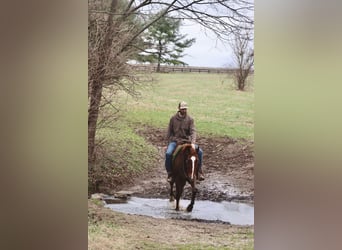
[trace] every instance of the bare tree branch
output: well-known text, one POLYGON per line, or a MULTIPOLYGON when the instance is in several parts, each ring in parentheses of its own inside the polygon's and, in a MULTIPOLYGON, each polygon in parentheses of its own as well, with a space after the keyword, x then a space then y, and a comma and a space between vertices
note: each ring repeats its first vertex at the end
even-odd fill
POLYGON ((246 81, 247 78, 250 73, 252 68, 254 64, 254 50, 250 45, 250 41, 252 40, 250 32, 246 30, 242 31, 240 31, 240 33, 235 34, 235 38, 233 42, 231 42, 231 46, 233 50, 234 56, 237 66, 234 76, 238 89, 239 90, 243 90, 245 89, 246 81))

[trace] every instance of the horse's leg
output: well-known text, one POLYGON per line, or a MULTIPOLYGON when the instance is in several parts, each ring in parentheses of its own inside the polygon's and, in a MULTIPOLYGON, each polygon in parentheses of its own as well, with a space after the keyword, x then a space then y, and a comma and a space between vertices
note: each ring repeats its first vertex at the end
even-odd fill
POLYGON ((197 191, 196 186, 195 187, 196 180, 192 180, 194 181, 191 183, 190 183, 192 188, 192 192, 191 201, 187 208, 187 211, 190 212, 192 211, 194 204, 197 191))
POLYGON ((174 210, 179 211, 179 202, 184 188, 184 184, 179 182, 177 183, 176 184, 176 209, 174 210))
POLYGON ((174 195, 173 191, 174 181, 171 181, 170 184, 170 196, 169 200, 170 202, 174 201, 174 195))

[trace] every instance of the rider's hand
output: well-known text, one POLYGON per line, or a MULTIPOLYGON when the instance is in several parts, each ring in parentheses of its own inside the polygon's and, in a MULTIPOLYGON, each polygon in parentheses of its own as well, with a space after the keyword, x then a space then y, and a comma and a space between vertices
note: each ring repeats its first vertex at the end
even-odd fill
POLYGON ((195 144, 192 143, 191 145, 194 150, 195 148, 195 144))

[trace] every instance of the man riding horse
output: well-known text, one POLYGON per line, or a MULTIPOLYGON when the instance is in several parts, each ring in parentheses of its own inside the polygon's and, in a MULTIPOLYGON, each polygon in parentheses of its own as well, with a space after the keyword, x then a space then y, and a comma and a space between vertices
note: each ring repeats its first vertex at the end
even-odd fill
POLYGON ((172 155, 177 146, 186 143, 191 143, 192 147, 198 151, 199 161, 198 167, 199 167, 198 175, 198 180, 202 181, 204 178, 203 173, 201 168, 202 166, 202 154, 203 154, 202 150, 196 143, 196 131, 193 118, 187 114, 187 110, 188 106, 186 102, 183 101, 179 103, 177 113, 171 117, 168 127, 167 135, 168 145, 166 152, 165 161, 165 167, 168 174, 168 178, 167 179, 170 183, 172 179, 172 155))

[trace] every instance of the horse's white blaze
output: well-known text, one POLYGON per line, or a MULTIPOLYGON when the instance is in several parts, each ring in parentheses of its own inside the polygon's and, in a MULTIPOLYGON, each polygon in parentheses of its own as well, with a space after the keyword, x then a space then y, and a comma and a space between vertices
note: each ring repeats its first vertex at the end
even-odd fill
POLYGON ((192 168, 191 179, 195 178, 194 177, 194 169, 196 157, 195 156, 191 156, 191 158, 190 158, 192 161, 192 168))

